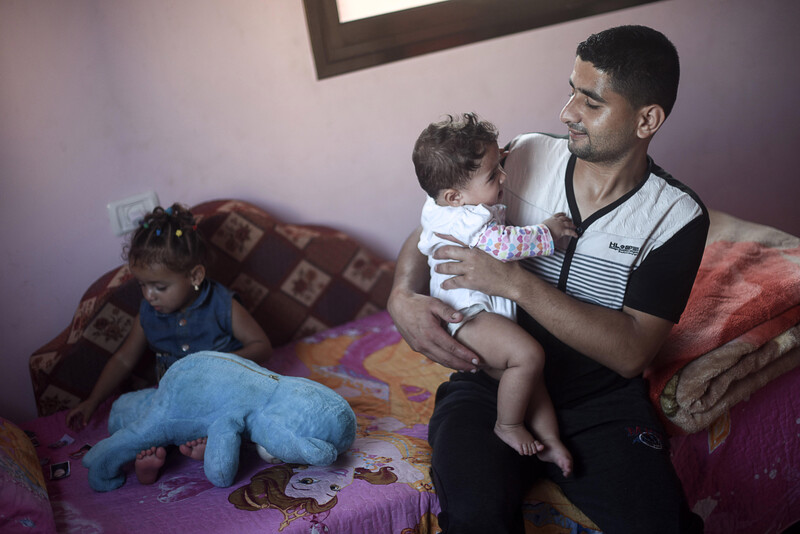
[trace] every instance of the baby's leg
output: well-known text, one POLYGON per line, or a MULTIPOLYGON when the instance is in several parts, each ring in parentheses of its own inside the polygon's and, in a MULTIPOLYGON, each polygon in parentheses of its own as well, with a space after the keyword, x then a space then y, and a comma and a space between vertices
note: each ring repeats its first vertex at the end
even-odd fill
POLYGON ((560 467, 565 478, 572 473, 573 462, 571 454, 560 439, 557 420, 552 401, 546 388, 541 372, 535 379, 535 383, 528 410, 527 420, 530 428, 543 444, 545 448, 537 454, 541 460, 553 463, 560 467))
POLYGON ((457 339, 481 356, 486 364, 496 370, 502 371, 502 375, 489 371, 489 373, 499 379, 495 433, 505 442, 522 455, 535 455, 542 449, 542 445, 533 437, 524 424, 532 389, 543 368, 543 350, 535 340, 513 321, 494 313, 482 312, 462 326, 456 333, 457 339))
POLYGON ((165 464, 166 450, 164 447, 151 447, 150 449, 144 450, 137 454, 134 465, 136 475, 139 482, 144 485, 149 485, 154 483, 158 478, 161 467, 165 464))
POLYGON ((204 437, 189 441, 179 446, 179 449, 182 454, 196 460, 203 460, 207 439, 205 436, 204 437))

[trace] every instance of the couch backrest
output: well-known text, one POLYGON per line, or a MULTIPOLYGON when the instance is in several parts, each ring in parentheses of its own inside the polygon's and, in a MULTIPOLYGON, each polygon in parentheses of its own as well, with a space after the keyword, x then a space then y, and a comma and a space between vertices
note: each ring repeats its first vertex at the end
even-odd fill
MULTIPOLYGON (((344 233, 325 227, 282 223, 261 209, 247 202, 231 200, 216 200, 192 207, 200 229, 211 246, 212 254, 209 276, 235 291, 243 304, 265 330, 275 347, 313 333, 354 320, 385 308, 391 284, 394 264, 377 257, 344 233)), ((123 265, 103 275, 89 287, 81 299, 71 325, 53 340, 36 351, 30 358, 30 368, 39 415, 45 415, 73 406, 88 395, 107 360, 123 342, 135 320, 142 294, 127 267, 123 265)), ((122 391, 141 388, 154 383, 153 356, 149 352, 134 372, 122 391)))

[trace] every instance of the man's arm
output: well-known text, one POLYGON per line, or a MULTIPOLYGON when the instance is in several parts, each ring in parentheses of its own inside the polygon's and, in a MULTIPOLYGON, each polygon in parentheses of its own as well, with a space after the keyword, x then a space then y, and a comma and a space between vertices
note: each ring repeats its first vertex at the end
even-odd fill
POLYGON ((433 361, 456 370, 474 370, 479 360, 475 354, 454 339, 441 325, 441 321, 456 322, 462 320, 462 314, 443 302, 427 295, 430 281, 430 275, 427 258, 416 248, 421 232, 421 226, 413 232, 405 242, 399 254, 396 265, 393 285, 387 307, 390 314, 400 333, 413 350, 420 352, 433 361))
POLYGON ((501 263, 482 252, 455 246, 439 248, 436 258, 458 260, 441 264, 438 268, 439 272, 452 275, 442 286, 447 289, 466 287, 513 300, 546 329, 567 345, 626 377, 637 376, 649 365, 666 338, 672 326, 670 321, 626 307, 621 310, 614 310, 579 301, 569 296, 525 270, 517 262, 501 263))

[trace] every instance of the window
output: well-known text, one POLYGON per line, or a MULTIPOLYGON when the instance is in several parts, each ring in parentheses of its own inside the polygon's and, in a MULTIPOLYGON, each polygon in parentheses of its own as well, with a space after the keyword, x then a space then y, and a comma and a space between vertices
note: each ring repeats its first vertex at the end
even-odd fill
POLYGON ((432 3, 399 11, 340 22, 337 0, 304 0, 306 15, 318 79, 324 78, 448 48, 615 10, 651 2, 656 0, 450 0, 432 3))

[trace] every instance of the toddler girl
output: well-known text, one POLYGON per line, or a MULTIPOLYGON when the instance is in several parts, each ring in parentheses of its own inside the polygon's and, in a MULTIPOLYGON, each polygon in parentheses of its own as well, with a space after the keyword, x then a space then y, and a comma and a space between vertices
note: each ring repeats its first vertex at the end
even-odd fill
POLYGON ((544 353, 541 345, 516 323, 516 306, 512 301, 467 289, 442 290, 441 283, 449 277, 437 272, 434 267, 441 262, 432 256, 439 246, 454 245, 452 238, 464 245, 478 248, 504 261, 517 260, 532 256, 552 254, 555 250, 554 241, 565 235, 578 237, 572 222, 564 213, 557 213, 540 225, 524 227, 505 226, 505 206, 501 204, 505 174, 500 163, 502 154, 497 144, 497 131, 491 123, 481 121, 473 114, 465 114, 460 120, 450 117, 445 121, 429 125, 421 134, 414 147, 413 159, 419 183, 429 195, 423 208, 421 220, 422 228, 418 249, 429 258, 431 270, 430 293, 462 313, 465 319, 459 323, 447 323, 451 334, 482 357, 489 368, 484 371, 499 381, 497 415, 495 434, 522 455, 535 455, 559 466, 566 477, 572 472, 572 457, 559 438, 555 412, 543 380, 544 353), (525 428, 526 421, 535 437, 525 428))
MULTIPOLYGON (((271 344, 264 331, 227 288, 206 277, 207 248, 191 212, 178 203, 168 209, 158 207, 145 217, 126 248, 126 256, 131 273, 138 280, 143 296, 138 315, 129 334, 121 346, 110 358, 88 398, 68 413, 67 424, 76 431, 84 427, 98 407, 130 374, 149 345, 156 355, 156 373, 158 380, 174 362, 192 353, 205 350, 234 353, 260 364, 266 363, 272 352, 271 344)), ((155 482, 166 457, 165 447, 157 446, 140 452, 135 461, 135 471, 140 482, 147 485, 155 482)), ((198 460, 203 458, 206 438, 199 437, 178 447, 182 453, 198 460)))

